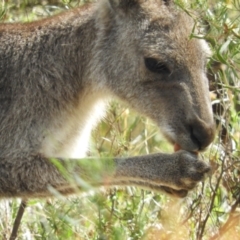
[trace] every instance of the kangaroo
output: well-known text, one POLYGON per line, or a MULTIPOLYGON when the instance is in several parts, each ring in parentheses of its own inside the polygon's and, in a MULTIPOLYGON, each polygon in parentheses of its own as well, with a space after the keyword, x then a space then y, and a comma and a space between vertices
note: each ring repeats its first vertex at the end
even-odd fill
POLYGON ((95 185, 105 184, 131 185, 163 191, 176 196, 183 197, 210 171, 209 165, 200 160, 196 152, 203 151, 214 139, 214 124, 205 69, 208 50, 207 44, 202 40, 190 38, 194 23, 188 15, 176 7, 172 0, 103 0, 44 19, 29 23, 0 23, 0 197, 42 197, 51 196, 55 190, 65 195, 75 193, 77 187, 81 188, 81 179, 95 185), (161 153, 125 158, 103 159, 84 159, 91 130, 104 115, 107 104, 113 98, 118 99, 154 121, 169 141, 179 150, 172 154, 161 153), (74 177, 76 184, 71 181, 69 177, 74 177), (101 163, 106 167, 99 167, 101 163))

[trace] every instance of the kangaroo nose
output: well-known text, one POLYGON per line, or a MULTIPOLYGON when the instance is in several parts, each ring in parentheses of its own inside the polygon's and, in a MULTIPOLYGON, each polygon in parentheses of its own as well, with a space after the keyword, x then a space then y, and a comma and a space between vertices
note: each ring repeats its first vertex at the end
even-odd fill
POLYGON ((199 121, 194 121, 190 126, 190 135, 193 142, 198 146, 199 150, 203 150, 213 141, 215 133, 215 125, 213 124, 208 124, 201 120, 197 120, 199 121))

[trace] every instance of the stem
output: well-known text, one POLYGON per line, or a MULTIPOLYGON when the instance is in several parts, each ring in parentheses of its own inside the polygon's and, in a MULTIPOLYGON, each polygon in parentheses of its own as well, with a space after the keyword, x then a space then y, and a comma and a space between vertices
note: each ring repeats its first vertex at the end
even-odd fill
POLYGON ((17 215, 15 219, 12 231, 10 238, 10 240, 15 240, 17 236, 17 234, 21 221, 22 217, 24 213, 24 211, 27 205, 27 200, 22 200, 19 208, 18 211, 17 215))

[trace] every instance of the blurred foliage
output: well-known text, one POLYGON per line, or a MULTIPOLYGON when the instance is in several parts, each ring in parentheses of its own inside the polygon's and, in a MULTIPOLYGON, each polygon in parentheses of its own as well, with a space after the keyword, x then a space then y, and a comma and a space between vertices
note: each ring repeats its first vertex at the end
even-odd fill
MULTIPOLYGON (((213 168, 213 175, 203 183, 202 183, 183 200, 173 199, 165 195, 129 187, 123 188, 101 189, 97 191, 90 190, 85 193, 62 199, 30 200, 21 225, 18 239, 96 239, 130 240, 141 239, 145 240, 170 239, 197 239, 225 239, 238 240, 240 235, 240 210, 239 206, 240 198, 240 163, 239 159, 240 151, 240 126, 239 122, 240 104, 240 5, 239 0, 193 0, 188 2, 184 0, 176 0, 176 3, 197 22, 192 37, 207 39, 213 54, 207 66, 213 107, 217 126, 216 140, 202 157, 210 161, 213 168)), ((94 132, 90 155, 103 157, 110 156, 124 156, 145 154, 162 151, 171 152, 172 148, 163 138, 156 127, 148 120, 139 116, 125 107, 113 101, 104 121, 100 123, 94 132)), ((48 16, 85 3, 85 1, 57 0, 42 1, 38 0, 3 0, 0 4, 0 16, 3 22, 29 21, 48 16)), ((12 226, 19 204, 19 200, 1 200, 0 207, 0 239, 9 239, 12 226)))

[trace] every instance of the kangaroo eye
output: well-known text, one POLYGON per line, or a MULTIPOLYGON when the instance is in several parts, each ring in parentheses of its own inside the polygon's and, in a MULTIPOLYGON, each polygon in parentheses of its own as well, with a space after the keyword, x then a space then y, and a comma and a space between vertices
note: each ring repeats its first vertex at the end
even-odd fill
POLYGON ((170 3, 170 1, 168 0, 163 0, 163 2, 167 7, 170 3))
POLYGON ((146 68, 152 72, 162 74, 170 74, 171 72, 167 65, 163 63, 158 61, 157 59, 151 58, 146 58, 144 59, 146 68))

